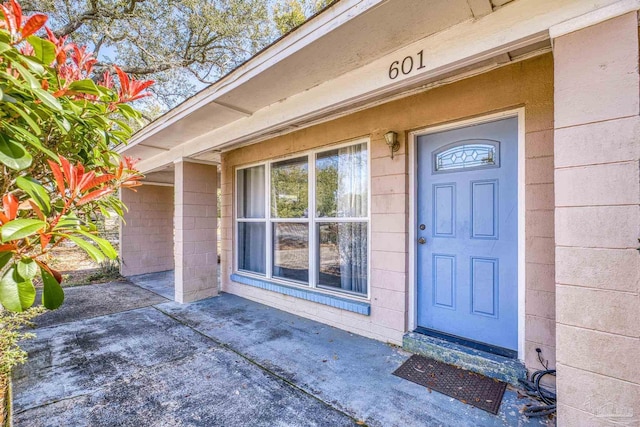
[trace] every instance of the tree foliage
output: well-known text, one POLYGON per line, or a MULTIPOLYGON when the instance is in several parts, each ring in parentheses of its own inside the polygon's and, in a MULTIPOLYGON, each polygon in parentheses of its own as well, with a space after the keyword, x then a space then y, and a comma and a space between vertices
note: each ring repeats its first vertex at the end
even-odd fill
POLYGON ((97 261, 117 257, 116 253, 109 243, 95 234, 96 227, 92 220, 95 212, 113 210, 122 216, 124 207, 116 195, 120 188, 136 186, 141 177, 130 159, 122 159, 111 149, 115 144, 126 143, 131 132, 126 119, 137 120, 141 115, 128 104, 146 95, 146 90, 153 82, 132 79, 116 66, 114 75, 106 71, 97 84, 90 77, 97 59, 84 48, 70 43, 48 31, 47 40, 34 35, 45 24, 47 17, 41 14, 25 17, 18 3, 13 0, 0 6, 0 156, 1 186, 0 233, 0 305, 6 309, 19 312, 34 305, 36 294, 34 284, 38 281, 43 284, 42 303, 46 308, 57 308, 65 298, 60 286, 61 276, 47 265, 50 250, 66 240, 73 241, 97 261))
POLYGON ((272 200, 271 204, 272 208, 272 215, 281 218, 303 218, 308 217, 308 167, 306 162, 292 162, 291 164, 287 164, 275 166, 271 169, 272 200))
POLYGON ((276 28, 280 34, 285 34, 297 27, 301 25, 311 16, 332 4, 336 0, 281 0, 274 4, 273 13, 273 17, 276 28))
POLYGON ((141 77, 150 78, 156 81, 153 91, 166 107, 172 107, 194 92, 196 88, 214 81, 234 68, 264 46, 274 38, 269 19, 268 2, 261 0, 24 0, 24 9, 33 12, 44 12, 52 18, 50 24, 57 37, 69 36, 76 44, 91 46, 99 59, 98 68, 108 67, 114 63, 121 64, 123 71, 141 77))

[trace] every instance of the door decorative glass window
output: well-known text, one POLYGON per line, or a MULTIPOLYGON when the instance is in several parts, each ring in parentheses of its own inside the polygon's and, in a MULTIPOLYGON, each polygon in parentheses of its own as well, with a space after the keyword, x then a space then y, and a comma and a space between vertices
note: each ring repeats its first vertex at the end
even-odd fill
POLYGON ((474 169, 490 167, 499 167, 499 142, 490 140, 463 140, 447 145, 434 153, 434 173, 463 169, 474 169))

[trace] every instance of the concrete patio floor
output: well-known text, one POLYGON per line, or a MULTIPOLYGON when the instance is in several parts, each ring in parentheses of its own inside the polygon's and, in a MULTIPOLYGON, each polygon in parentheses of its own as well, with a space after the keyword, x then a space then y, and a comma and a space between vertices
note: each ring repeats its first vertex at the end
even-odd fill
MULTIPOLYGON (((515 391, 507 390, 498 417, 391 375, 410 355, 393 346, 358 336, 228 294, 182 306, 125 281, 66 289, 67 300, 60 310, 47 313, 38 319, 37 338, 23 343, 30 356, 29 362, 14 373, 14 414, 16 426, 345 426, 361 423, 371 426, 472 426, 540 425, 549 421, 525 418, 518 412, 526 400, 518 399, 515 391)), ((165 275, 165 287, 171 283, 165 275)))

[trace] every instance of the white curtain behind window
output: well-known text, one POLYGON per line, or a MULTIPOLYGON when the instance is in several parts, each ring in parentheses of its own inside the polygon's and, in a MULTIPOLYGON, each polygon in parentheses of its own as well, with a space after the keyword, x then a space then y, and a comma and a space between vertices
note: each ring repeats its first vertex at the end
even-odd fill
POLYGON ((265 173, 264 166, 259 166, 240 171, 238 187, 242 195, 241 199, 241 206, 239 206, 239 217, 244 218, 265 218, 265 173))
MULTIPOLYGON (((339 149, 338 162, 337 217, 357 218, 366 217, 368 198, 367 183, 368 179, 366 143, 339 149)), ((367 293, 367 230, 366 223, 354 222, 338 223, 338 244, 340 255, 340 265, 341 287, 346 290, 361 293, 367 293)))
POLYGON ((265 166, 258 166, 241 170, 237 174, 238 198, 237 214, 238 220, 238 268, 263 274, 267 271, 265 266, 266 242, 265 193, 265 166), (249 219, 264 219, 259 222, 245 222, 249 219))

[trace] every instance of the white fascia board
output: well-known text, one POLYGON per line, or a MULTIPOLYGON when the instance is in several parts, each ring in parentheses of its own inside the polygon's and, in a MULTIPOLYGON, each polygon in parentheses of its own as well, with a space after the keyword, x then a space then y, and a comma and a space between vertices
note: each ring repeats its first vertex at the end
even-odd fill
POLYGON ((597 24, 640 9, 640 0, 622 0, 603 8, 589 12, 551 27, 549 31, 552 41, 559 37, 597 24))
MULTIPOLYGON (((134 135, 126 146, 118 147, 117 152, 125 152, 128 148, 150 137, 170 125, 192 113, 199 108, 212 102, 287 57, 303 48, 357 16, 388 0, 341 0, 334 5, 274 44, 250 59, 227 75, 149 124, 134 135)), ((242 111, 243 116, 251 113, 242 111)), ((234 107, 221 104, 230 109, 234 107)))
POLYGON ((427 81, 509 51, 549 38, 549 28, 563 22, 617 2, 616 0, 603 0, 591 2, 580 0, 518 0, 478 20, 469 20, 413 43, 360 68, 262 109, 251 115, 185 142, 169 151, 139 162, 141 170, 151 170, 171 162, 180 157, 189 157, 208 150, 226 148, 233 144, 243 144, 264 134, 281 130, 287 126, 329 115, 334 111, 396 93, 421 81, 427 81), (393 80, 389 79, 388 72, 391 63, 423 50, 425 68, 393 80))

